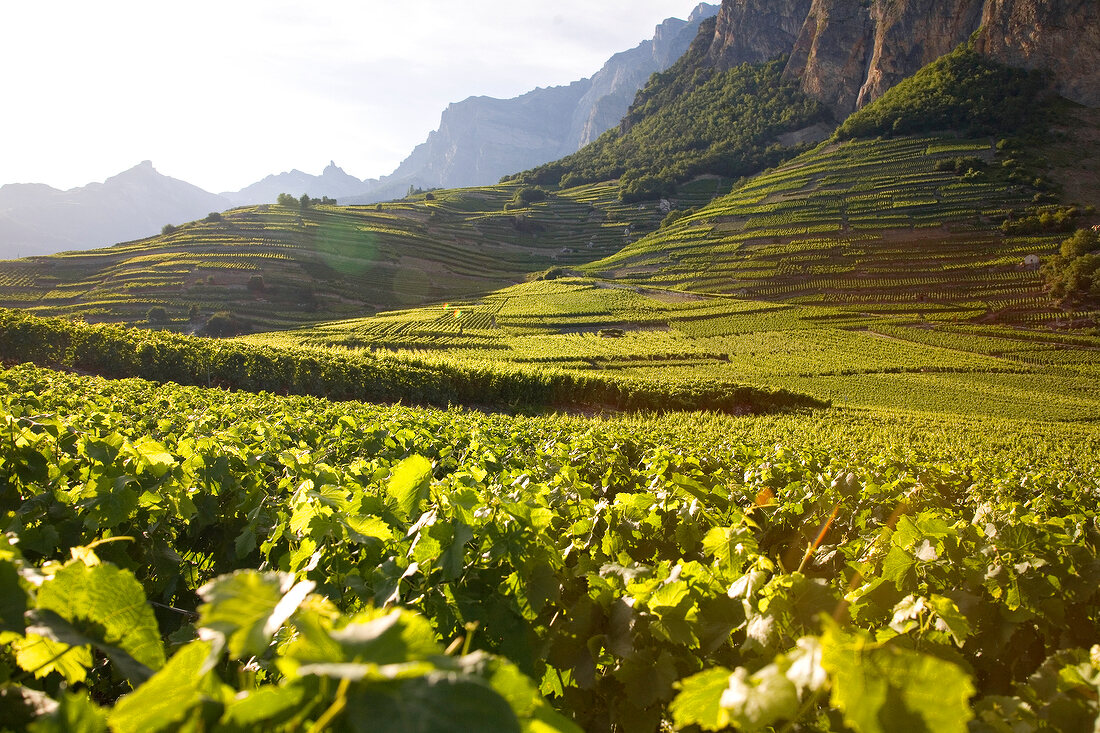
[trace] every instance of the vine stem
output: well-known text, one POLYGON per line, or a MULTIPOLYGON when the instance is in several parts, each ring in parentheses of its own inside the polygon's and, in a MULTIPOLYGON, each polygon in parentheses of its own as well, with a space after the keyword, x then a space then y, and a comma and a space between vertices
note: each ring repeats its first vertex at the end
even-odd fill
POLYGON ((336 693, 336 698, 326 711, 317 720, 311 727, 309 733, 319 733, 327 728, 332 721, 343 711, 347 703, 346 693, 350 685, 351 680, 346 678, 341 681, 336 693))
POLYGON ((797 572, 802 572, 815 551, 820 546, 837 515, 840 507, 840 502, 836 502, 828 519, 821 529, 813 543, 809 545, 799 566, 797 572))

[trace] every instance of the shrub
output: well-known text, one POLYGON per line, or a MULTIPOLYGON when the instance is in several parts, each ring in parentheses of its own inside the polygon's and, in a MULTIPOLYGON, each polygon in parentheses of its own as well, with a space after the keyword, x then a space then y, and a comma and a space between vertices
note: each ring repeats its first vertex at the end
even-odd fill
POLYGON ((201 331, 202 335, 217 337, 229 337, 246 333, 251 330, 251 325, 227 311, 220 311, 213 314, 207 321, 201 331))
POLYGON ((1045 85, 1044 77, 1039 72, 1029 72, 1002 65, 981 55, 969 44, 964 44, 889 90, 873 103, 851 115, 837 130, 833 137, 843 139, 910 134, 946 129, 961 130, 972 136, 1017 130, 1037 120, 1040 110, 1037 100, 1045 85))
POLYGON ((169 317, 166 308, 162 306, 154 306, 149 309, 146 314, 146 319, 150 325, 162 325, 169 322, 169 317))

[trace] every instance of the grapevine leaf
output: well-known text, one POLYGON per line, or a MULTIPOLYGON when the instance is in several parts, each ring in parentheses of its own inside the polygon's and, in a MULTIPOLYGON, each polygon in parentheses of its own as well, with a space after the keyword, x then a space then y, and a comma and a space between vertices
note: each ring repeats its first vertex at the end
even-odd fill
POLYGON ((902 590, 907 587, 912 577, 915 560, 909 552, 894 545, 889 551, 882 565, 882 577, 893 582, 898 589, 902 590))
POLYGON ((207 699, 220 699, 220 686, 204 668, 213 648, 209 642, 197 641, 184 646, 149 680, 132 693, 121 698, 107 718, 113 733, 148 733, 175 728, 177 723, 187 717, 193 709, 207 699))
MULTIPOLYGON (((108 644, 98 637, 94 638, 87 635, 54 612, 46 610, 33 610, 27 613, 30 624, 27 629, 28 634, 35 634, 62 646, 68 645, 72 648, 94 646, 106 654, 119 672, 134 684, 139 684, 149 678, 154 670, 136 660, 128 653, 117 646, 108 644)), ((91 665, 90 656, 87 666, 91 665)))
POLYGON ((786 671, 787 678, 801 691, 816 691, 821 689, 827 681, 827 673, 821 665, 821 657, 822 653, 820 640, 816 637, 803 637, 797 641, 796 649, 789 653, 790 666, 786 671))
POLYGON ((378 517, 366 515, 358 515, 344 518, 345 523, 349 531, 350 538, 355 542, 362 543, 375 539, 387 542, 393 538, 393 532, 389 525, 378 517))
POLYGON ((374 684, 349 695, 345 722, 350 730, 363 733, 462 733, 473 730, 490 730, 505 733, 520 733, 521 729, 517 717, 508 702, 488 684, 480 679, 452 672, 435 672, 428 675, 397 682, 374 684))
POLYGON ((956 665, 941 659, 887 644, 875 644, 862 633, 848 634, 829 623, 822 640, 822 663, 832 679, 832 704, 843 712, 846 722, 860 733, 886 733, 899 730, 944 733, 965 732, 972 713, 967 700, 974 694, 974 686, 968 675, 956 665))
POLYGON ((680 692, 672 701, 670 708, 675 726, 680 729, 694 724, 708 731, 716 731, 728 727, 730 723, 729 713, 721 704, 722 697, 728 686, 731 673, 729 669, 720 667, 707 670, 682 680, 678 685, 680 692))
POLYGON ((769 726, 781 719, 795 717, 799 706, 798 695, 794 684, 776 664, 770 664, 752 675, 744 668, 738 668, 728 679, 727 686, 720 699, 721 706, 728 711, 731 719, 743 730, 756 731, 769 726))
POLYGON ((58 571, 54 577, 43 584, 37 595, 36 604, 38 609, 53 612, 71 624, 76 631, 103 648, 116 647, 138 663, 152 670, 159 669, 164 663, 165 656, 156 619, 146 601, 142 587, 130 572, 107 564, 90 567, 74 561, 58 571))
POLYGON ((236 699, 228 706, 220 722, 226 728, 245 731, 257 729, 265 723, 279 722, 297 712, 300 708, 305 696, 305 690, 298 685, 293 684, 283 687, 267 685, 251 691, 244 696, 236 699))
POLYGON ((143 465, 148 467, 156 478, 160 478, 176 464, 175 457, 166 449, 164 445, 153 439, 145 436, 133 444, 133 449, 143 465))
POLYGON ((385 615, 366 622, 349 624, 346 628, 331 633, 331 638, 341 645, 345 660, 381 664, 390 664, 425 658, 439 652, 431 626, 423 617, 404 611, 396 610, 385 615))
POLYGON ((971 631, 970 625, 967 619, 962 613, 955 601, 940 595, 933 594, 928 601, 938 617, 937 625, 942 625, 953 638, 958 646, 962 647, 971 631))
POLYGON ((580 728, 558 713, 543 699, 533 681, 525 675, 513 664, 502 658, 496 657, 490 658, 481 652, 465 656, 460 662, 464 668, 485 668, 481 676, 487 679, 495 691, 505 698, 512 709, 526 733, 580 733, 580 728))
POLYGON ((222 576, 202 586, 198 592, 206 603, 199 607, 200 618, 197 627, 210 630, 226 638, 231 656, 239 659, 262 655, 269 645, 274 634, 297 608, 316 585, 311 581, 303 581, 293 586, 293 576, 275 573, 261 573, 249 570, 222 576))
POLYGON ((703 547, 706 554, 714 557, 715 562, 721 570, 731 573, 740 572, 749 549, 755 549, 755 543, 750 543, 751 535, 744 527, 714 527, 708 531, 703 540, 703 547))
POLYGON ((397 502, 403 517, 407 518, 414 513, 422 500, 428 497, 430 482, 432 474, 432 463, 426 458, 419 455, 412 455, 403 460, 393 468, 387 486, 388 494, 397 502))
POLYGON ((16 653, 16 662, 21 669, 34 673, 37 679, 56 671, 70 683, 80 682, 86 679, 87 671, 93 664, 90 649, 87 645, 71 644, 34 633, 29 629, 26 637, 13 641, 12 647, 16 653))
POLYGON ((22 634, 25 626, 23 616, 27 607, 27 595, 20 585, 18 569, 15 564, 7 560, 0 560, 0 632, 8 631, 22 634))
POLYGON ((28 726, 29 733, 104 733, 107 729, 107 717, 105 712, 83 694, 79 693, 67 693, 60 696, 57 709, 50 714, 39 718, 28 726))

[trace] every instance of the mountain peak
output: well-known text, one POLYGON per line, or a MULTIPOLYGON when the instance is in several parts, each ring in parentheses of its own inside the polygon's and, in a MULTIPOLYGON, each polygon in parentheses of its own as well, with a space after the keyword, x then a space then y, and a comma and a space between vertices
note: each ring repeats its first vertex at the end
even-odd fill
POLYGON ((687 23, 695 23, 718 14, 719 10, 719 6, 704 2, 700 2, 687 18, 687 23))

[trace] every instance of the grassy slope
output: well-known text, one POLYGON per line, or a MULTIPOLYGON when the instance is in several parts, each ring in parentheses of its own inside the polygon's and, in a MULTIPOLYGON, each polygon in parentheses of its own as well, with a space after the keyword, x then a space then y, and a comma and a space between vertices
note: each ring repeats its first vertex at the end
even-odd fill
MULTIPOLYGON (((376 207, 319 207, 303 212, 272 205, 240 208, 226 213, 221 221, 189 223, 168 234, 104 249, 0 262, 0 306, 25 308, 43 315, 80 315, 92 320, 141 322, 152 305, 166 306, 176 328, 187 329, 187 310, 195 304, 206 314, 226 309, 250 319, 258 328, 276 328, 481 292, 521 281, 527 273, 558 265, 576 265, 612 253, 644 231, 655 229, 662 215, 653 203, 645 206, 620 204, 614 183, 574 188, 526 208, 504 210, 518 187, 506 185, 441 192, 376 207), (259 273, 265 280, 264 292, 248 291, 249 278, 259 273)), ((716 191, 715 181, 695 186, 695 201, 708 201, 716 191)))

